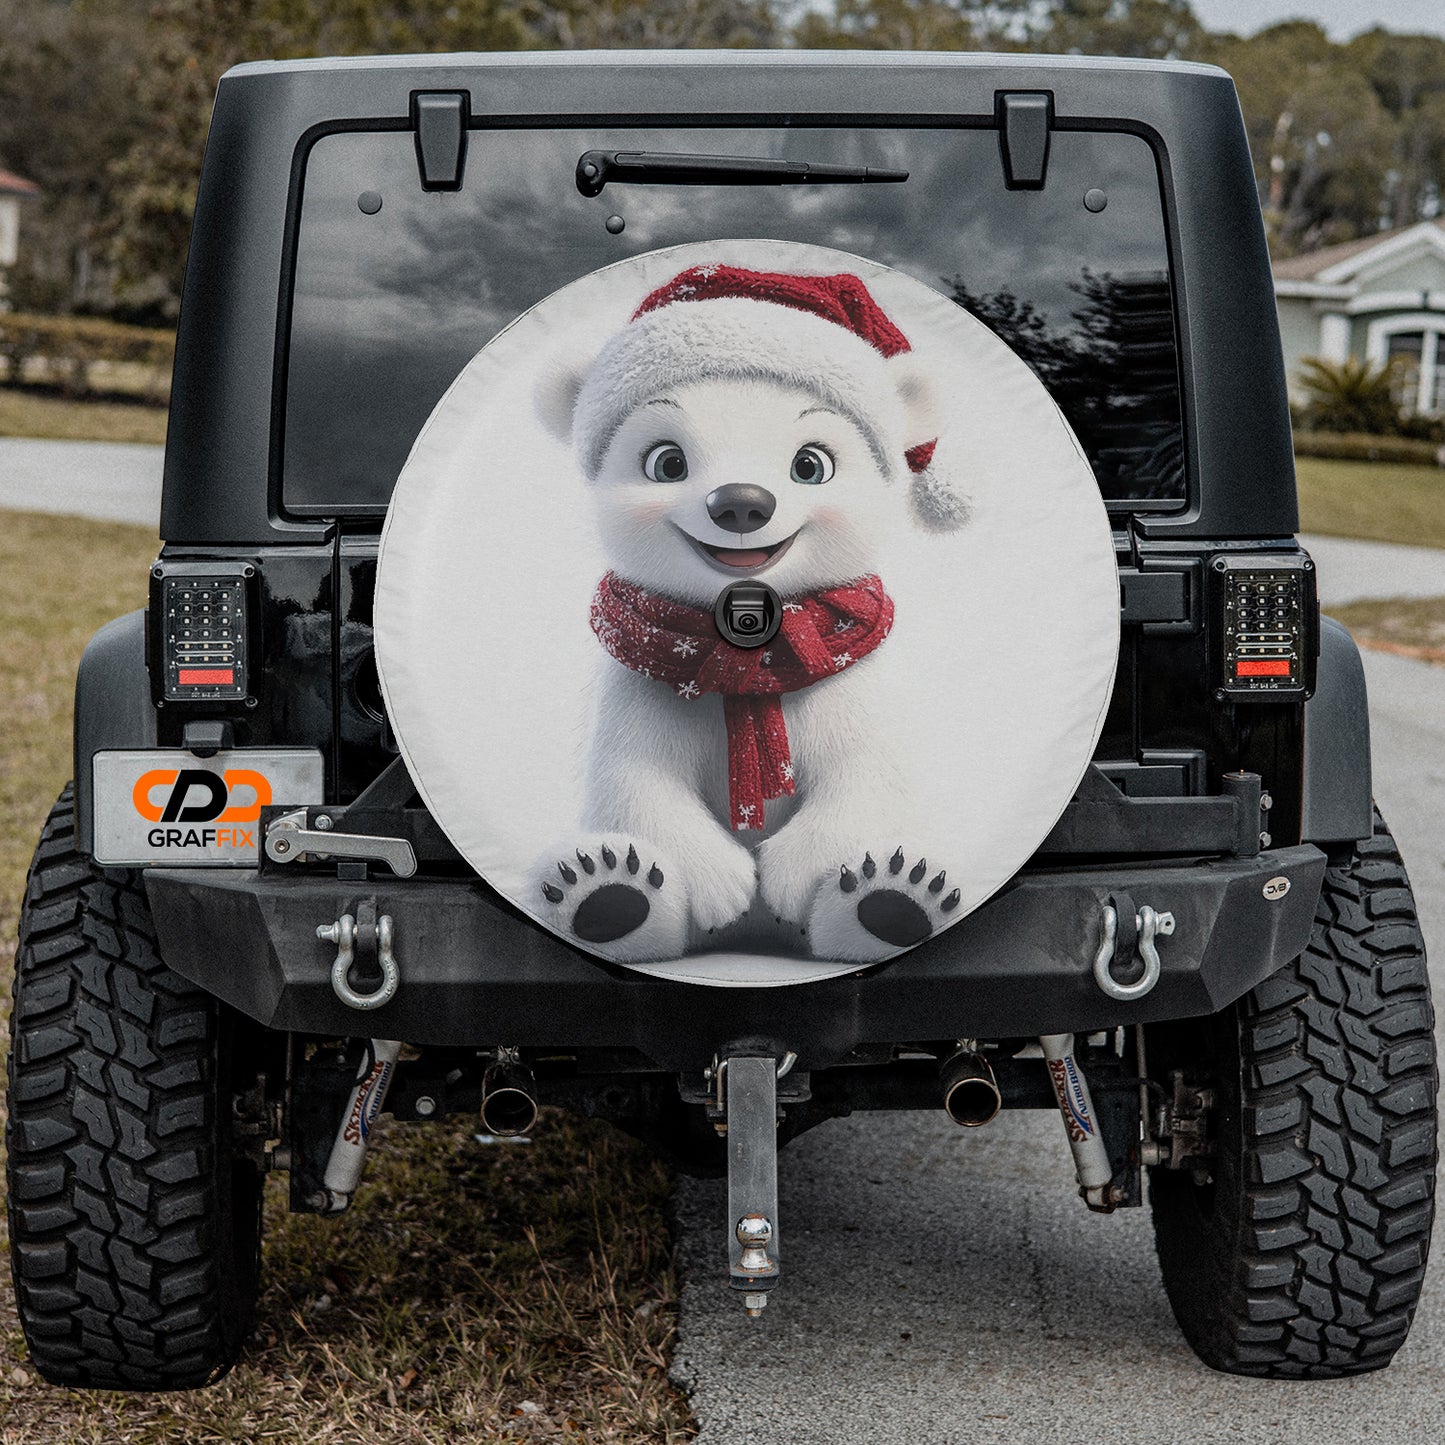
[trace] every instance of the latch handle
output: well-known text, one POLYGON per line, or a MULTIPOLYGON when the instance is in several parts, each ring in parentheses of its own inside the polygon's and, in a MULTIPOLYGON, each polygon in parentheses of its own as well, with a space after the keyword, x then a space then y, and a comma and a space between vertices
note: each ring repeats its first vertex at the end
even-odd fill
MULTIPOLYGON (((264 838, 264 849, 268 859, 279 864, 298 863, 310 858, 355 859, 384 862, 397 877, 412 877, 417 871, 415 851, 408 839, 364 834, 352 834, 307 827, 307 810, 302 808, 275 818, 267 827, 264 838)), ((328 815, 317 823, 331 821, 328 815)))

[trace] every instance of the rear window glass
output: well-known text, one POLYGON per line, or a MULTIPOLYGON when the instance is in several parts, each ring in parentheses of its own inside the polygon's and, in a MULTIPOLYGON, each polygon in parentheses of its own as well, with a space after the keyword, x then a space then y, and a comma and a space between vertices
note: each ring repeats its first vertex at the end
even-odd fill
POLYGON ((581 127, 569 130, 472 130, 462 190, 424 193, 411 132, 348 132, 321 137, 307 158, 291 308, 282 457, 284 503, 292 512, 327 514, 382 511, 417 432, 455 375, 495 333, 552 290, 612 261, 668 245, 728 238, 771 238, 835 247, 905 271, 968 308, 1014 347, 1040 376, 1079 436, 1107 501, 1166 508, 1185 499, 1177 366, 1163 214, 1155 158, 1142 138, 1118 132, 1054 132, 1046 188, 1040 192, 1005 189, 995 131, 911 128, 635 129, 581 127), (911 178, 900 184, 781 186, 623 185, 590 199, 575 189, 576 160, 589 149, 675 151, 907 169, 911 178), (604 223, 621 216, 626 228, 614 235, 604 223))

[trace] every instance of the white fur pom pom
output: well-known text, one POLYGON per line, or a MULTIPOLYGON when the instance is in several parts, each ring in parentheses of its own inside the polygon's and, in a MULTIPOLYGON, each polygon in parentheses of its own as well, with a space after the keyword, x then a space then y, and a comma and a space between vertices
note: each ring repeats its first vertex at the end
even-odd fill
POLYGON ((931 465, 913 475, 910 486, 910 503, 916 522, 926 531, 941 533, 952 532, 966 524, 971 514, 970 504, 964 496, 944 481, 931 465))

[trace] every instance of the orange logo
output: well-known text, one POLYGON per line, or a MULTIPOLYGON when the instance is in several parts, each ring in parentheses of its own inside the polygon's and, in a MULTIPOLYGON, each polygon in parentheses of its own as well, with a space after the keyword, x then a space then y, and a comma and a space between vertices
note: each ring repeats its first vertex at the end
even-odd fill
POLYGON ((135 784, 132 797, 136 811, 145 819, 157 823, 249 822, 258 820, 262 809, 272 803, 271 785, 264 775, 252 769, 233 769, 220 774, 200 769, 156 769, 144 773, 135 784), (154 794, 161 789, 168 789, 162 802, 155 801, 154 794), (238 790, 243 800, 237 802, 238 790))

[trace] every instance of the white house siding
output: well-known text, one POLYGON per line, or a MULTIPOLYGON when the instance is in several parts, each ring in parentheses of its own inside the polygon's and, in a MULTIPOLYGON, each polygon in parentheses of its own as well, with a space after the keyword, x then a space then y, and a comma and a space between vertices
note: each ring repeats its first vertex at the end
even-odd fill
POLYGON ((1297 367, 1303 357, 1320 355, 1319 315, 1314 312, 1312 300, 1300 298, 1278 298, 1278 308, 1282 347, 1286 371, 1292 397, 1298 399, 1297 367))
POLYGON ((0 195, 0 268, 14 265, 18 257, 19 201, 16 197, 0 195))
POLYGON ((1314 355, 1342 361, 1347 355, 1379 364, 1403 341, 1416 357, 1404 373, 1408 394, 1401 399, 1413 409, 1445 416, 1445 222, 1428 222, 1276 263, 1276 291, 1285 366, 1292 397, 1302 400, 1299 361, 1314 355))
POLYGON ((1366 292, 1416 291, 1445 288, 1445 261, 1435 254, 1402 260, 1397 264, 1382 266, 1378 272, 1368 270, 1361 278, 1362 290, 1366 292))

